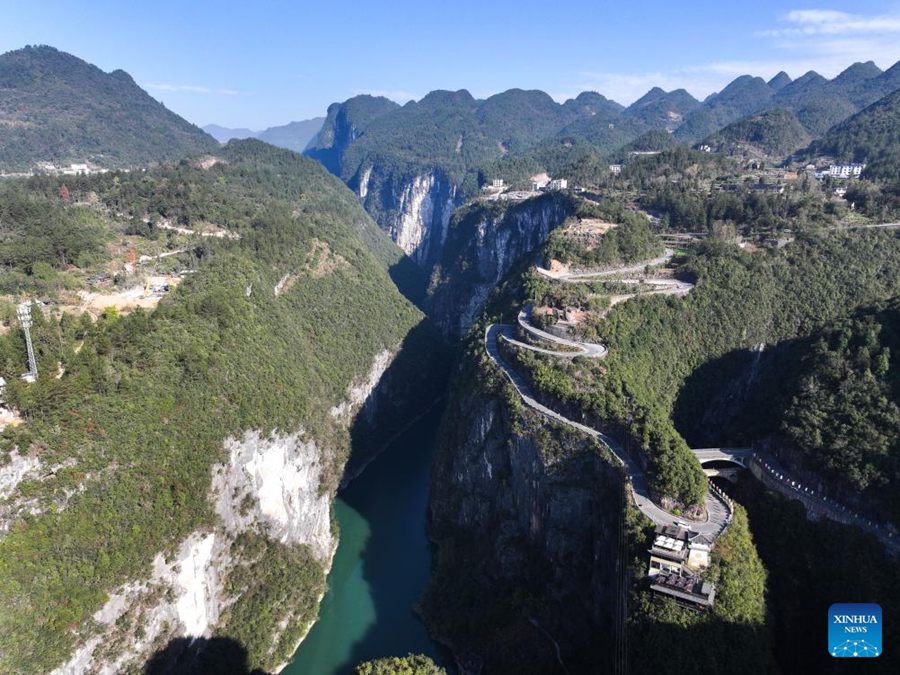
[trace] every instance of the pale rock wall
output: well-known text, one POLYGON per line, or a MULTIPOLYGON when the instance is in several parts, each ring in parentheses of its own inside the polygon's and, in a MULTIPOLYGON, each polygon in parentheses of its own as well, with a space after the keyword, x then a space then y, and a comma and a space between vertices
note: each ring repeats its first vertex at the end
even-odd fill
POLYGON ((330 554, 335 544, 330 525, 330 495, 320 489, 325 461, 315 442, 302 442, 302 432, 285 435, 273 434, 266 438, 254 430, 247 431, 241 439, 228 439, 225 444, 230 460, 213 468, 213 492, 216 511, 228 533, 234 535, 253 528, 263 531, 271 538, 288 545, 308 544, 317 558, 324 561, 330 554))
POLYGON ((111 593, 106 603, 92 617, 98 631, 77 649, 69 661, 53 671, 53 675, 73 675, 86 672, 96 672, 102 675, 112 675, 132 666, 140 666, 161 638, 165 640, 174 635, 197 636, 207 635, 215 625, 227 600, 222 595, 221 581, 234 562, 228 559, 229 541, 219 532, 194 532, 181 543, 175 557, 168 561, 162 553, 157 554, 152 563, 152 572, 147 579, 122 585, 111 593))
MULTIPOLYGON (((248 430, 239 438, 225 439, 226 460, 213 466, 209 496, 220 521, 216 526, 193 532, 179 544, 173 557, 157 552, 146 578, 129 582, 110 591, 106 602, 93 616, 80 643, 68 661, 54 670, 52 675, 72 675, 89 672, 107 675, 140 668, 159 646, 176 637, 210 637, 214 632, 224 609, 236 599, 226 595, 224 584, 230 570, 248 561, 237 560, 231 555, 232 544, 242 532, 257 531, 288 545, 306 544, 327 570, 337 545, 331 526, 331 504, 334 492, 323 489, 323 473, 328 451, 305 437, 302 429, 292 433, 273 432, 266 437, 257 430, 248 430)), ((377 354, 367 375, 347 389, 347 400, 332 409, 333 417, 350 425, 356 414, 373 414, 376 390, 395 353, 384 349, 377 354)), ((16 456, 2 475, 10 486, 36 467, 33 461, 16 456)))
POLYGON ((464 199, 459 187, 442 171, 435 169, 408 175, 383 173, 376 164, 365 166, 349 183, 355 190, 366 209, 406 254, 420 266, 428 270, 438 259, 448 232, 448 227, 454 210, 464 199))
POLYGON ((26 455, 20 455, 17 449, 13 449, 10 453, 8 462, 4 465, 0 467, 0 499, 4 499, 12 495, 18 485, 30 474, 35 474, 40 466, 39 458, 26 455))
POLYGON ((372 172, 372 167, 368 166, 363 172, 360 178, 358 192, 359 199, 364 202, 368 194, 370 177, 372 172))
POLYGON ((354 412, 361 411, 369 421, 375 414, 375 400, 374 393, 378 385, 391 363, 395 354, 385 349, 378 353, 366 378, 359 384, 351 385, 348 389, 345 401, 330 410, 331 416, 338 420, 347 420, 354 412))

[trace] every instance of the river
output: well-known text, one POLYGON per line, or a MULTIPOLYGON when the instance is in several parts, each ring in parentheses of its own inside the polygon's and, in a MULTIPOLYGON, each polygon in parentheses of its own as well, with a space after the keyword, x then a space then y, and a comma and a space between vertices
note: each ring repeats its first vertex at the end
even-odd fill
POLYGON ((360 661, 386 656, 404 656, 410 653, 423 653, 442 663, 441 650, 429 637, 423 624, 413 610, 427 582, 430 566, 430 552, 425 531, 426 514, 431 460, 441 411, 436 408, 401 435, 337 496, 335 514, 340 530, 340 541, 328 579, 328 589, 321 604, 319 618, 283 673, 287 675, 345 675, 360 661))

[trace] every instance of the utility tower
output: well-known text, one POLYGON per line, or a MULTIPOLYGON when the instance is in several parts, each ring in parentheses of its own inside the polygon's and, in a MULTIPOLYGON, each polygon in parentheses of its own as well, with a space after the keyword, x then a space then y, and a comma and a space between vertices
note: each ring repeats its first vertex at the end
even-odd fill
POLYGON ((34 382, 38 376, 37 366, 30 332, 30 328, 32 324, 31 311, 31 301, 26 301, 18 305, 17 310, 17 315, 24 333, 26 342, 29 370, 27 373, 23 374, 22 379, 28 382, 34 382))

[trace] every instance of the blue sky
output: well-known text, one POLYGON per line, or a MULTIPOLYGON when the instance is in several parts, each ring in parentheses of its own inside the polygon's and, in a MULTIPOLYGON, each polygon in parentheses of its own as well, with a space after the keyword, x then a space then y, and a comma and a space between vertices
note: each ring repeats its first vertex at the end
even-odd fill
POLYGON ((480 98, 513 87, 544 89, 559 101, 585 90, 596 90, 627 105, 655 84, 667 89, 682 87, 701 98, 745 72, 769 77, 784 68, 793 78, 812 68, 831 77, 854 61, 872 59, 883 69, 900 60, 900 2, 771 2, 646 1, 606 2, 602 0, 457 2, 406 1, 278 2, 81 0, 77 1, 0 0, 0 53, 29 44, 50 44, 106 69, 124 68, 151 94, 194 123, 260 128, 323 114, 328 104, 361 93, 379 93, 404 103, 435 89, 467 89, 480 98))

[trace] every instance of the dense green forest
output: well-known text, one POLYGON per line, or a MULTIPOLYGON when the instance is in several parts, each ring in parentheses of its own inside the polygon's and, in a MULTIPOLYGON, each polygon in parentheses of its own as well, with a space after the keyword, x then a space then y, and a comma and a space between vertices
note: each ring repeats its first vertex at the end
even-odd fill
POLYGON ((788 156, 793 151, 806 146, 812 139, 793 113, 782 108, 776 108, 771 110, 744 118, 727 126, 705 139, 704 143, 711 145, 719 151, 728 154, 740 153, 750 149, 778 159, 788 156))
MULTIPOLYGON (((56 467, 51 479, 29 478, 17 489, 39 513, 19 515, 0 545, 0 631, 8 637, 0 657, 3 672, 48 671, 66 658, 75 642, 91 634, 90 616, 104 603, 108 591, 130 579, 146 577, 156 552, 171 553, 190 532, 216 524, 208 498, 212 465, 223 459, 223 440, 247 430, 301 430, 322 449, 324 491, 334 490, 350 447, 349 433, 327 411, 344 397, 349 384, 369 371, 373 356, 382 349, 396 349, 422 317, 392 285, 387 271, 402 255, 361 211, 351 193, 315 163, 256 141, 233 142, 220 152, 226 161, 204 170, 185 162, 146 172, 83 178, 69 188, 97 193, 100 204, 127 217, 171 217, 183 222, 209 221, 240 234, 240 238, 206 241, 199 272, 188 277, 155 311, 119 316, 110 311, 94 323, 85 316, 36 317, 34 332, 41 372, 63 374, 28 385, 20 380, 23 344, 19 330, 0 336, 0 371, 7 380, 6 398, 28 421, 0 434, 0 452, 5 459, 14 448, 37 455, 44 467, 56 467), (340 263, 322 273, 309 253, 324 249, 340 263), (291 289, 277 296, 271 290, 285 273, 296 277, 291 289)), ((241 639, 256 666, 272 667, 289 655, 324 583, 324 570, 303 547, 288 549, 264 537, 248 537, 234 551, 239 563, 225 585, 242 593, 228 609, 217 631, 241 639), (287 610, 296 611, 294 623, 271 645, 271 631, 287 610)), ((22 189, 38 198, 59 193, 59 180, 35 178, 22 189)), ((405 376, 412 381, 427 370, 422 351, 405 376)), ((78 222, 80 207, 56 207, 74 212, 64 222, 78 222)))
POLYGON ((699 108, 702 104, 684 89, 679 89, 667 92, 658 87, 654 87, 643 96, 631 104, 624 113, 625 116, 639 119, 649 126, 656 129, 664 129, 676 127, 685 115, 699 108))
POLYGON ((867 162, 866 176, 878 180, 900 180, 900 104, 900 90, 885 97, 866 109, 844 121, 828 131, 823 138, 812 145, 811 152, 830 155, 841 161, 867 162))
MULTIPOLYGON (((481 184, 498 177, 515 187, 526 187, 530 176, 544 172, 570 180, 570 184, 595 187, 610 184, 609 162, 639 164, 632 152, 665 152, 707 139, 726 153, 747 150, 780 159, 900 86, 900 69, 895 67, 883 73, 873 64, 855 64, 831 81, 811 72, 796 80, 766 82, 757 77, 742 76, 701 103, 682 90, 667 92, 655 88, 626 108, 590 91, 559 105, 543 92, 513 89, 479 101, 465 91, 433 91, 420 100, 399 106, 384 99, 362 96, 332 106, 322 131, 307 152, 355 188, 362 175, 375 182, 368 185, 370 198, 390 205, 414 177, 433 171, 443 183, 461 188, 461 195, 474 195, 481 184)), ((886 173, 875 160, 872 175, 886 173)))
POLYGON ((580 219, 592 217, 608 219, 619 224, 604 235, 587 243, 573 235, 570 229, 562 227, 552 231, 544 248, 544 254, 547 259, 555 259, 576 268, 599 269, 625 263, 649 259, 662 253, 663 247, 660 241, 651 228, 649 219, 643 214, 622 209, 608 208, 606 202, 601 206, 594 206, 583 201, 576 216, 580 219))
POLYGON ((697 232, 723 232, 728 229, 746 236, 773 235, 785 230, 815 229, 837 223, 850 211, 842 200, 824 199, 817 181, 803 180, 796 189, 779 192, 769 190, 755 179, 735 179, 741 171, 730 158, 679 147, 652 156, 639 158, 624 167, 621 174, 606 190, 609 199, 617 200, 622 195, 633 195, 636 204, 659 216, 662 230, 697 232), (713 189, 717 183, 731 189, 713 189))
POLYGON ((709 97, 702 106, 685 117, 683 124, 674 132, 677 138, 685 142, 694 142, 706 137, 734 121, 758 111, 764 107, 775 93, 761 78, 744 75, 734 80, 721 91, 709 97))
POLYGON ((846 487, 849 491, 874 496, 887 507, 895 522, 900 522, 900 496, 897 491, 900 480, 900 301, 895 300, 888 305, 869 309, 832 327, 814 343, 801 359, 799 377, 786 383, 791 399, 783 418, 783 432, 802 455, 803 462, 831 484, 846 487))
POLYGON ((26 289, 46 294, 75 281, 64 274, 70 267, 88 268, 108 259, 108 253, 105 245, 110 238, 110 230, 104 215, 84 205, 68 205, 58 195, 48 196, 36 193, 21 184, 0 182, 0 293, 13 294, 26 289))
POLYGON ((779 108, 792 112, 806 131, 814 137, 822 135, 831 127, 900 87, 900 70, 895 66, 884 73, 871 62, 853 64, 831 81, 811 70, 793 81, 782 80, 776 83, 777 77, 768 83, 757 77, 740 76, 718 93, 707 98, 702 106, 685 117, 684 122, 675 132, 676 137, 687 142, 695 142, 747 116, 779 108))
POLYGON ((699 444, 716 443, 723 439, 722 428, 739 444, 764 444, 779 454, 783 462, 837 500, 877 520, 900 522, 900 509, 896 489, 900 475, 900 419, 897 354, 900 347, 900 309, 897 298, 863 307, 845 318, 829 322, 804 338, 779 342, 761 352, 735 352, 708 363, 689 377, 675 404, 675 421, 686 436, 699 444))
MULTIPOLYGON (((627 434, 651 459, 651 485, 660 493, 676 496, 686 503, 698 502, 706 488, 697 464, 671 420, 673 405, 684 382, 698 367, 733 350, 809 335, 865 303, 878 301, 900 292, 900 242, 894 233, 865 233, 803 236, 787 248, 749 253, 714 239, 700 246, 678 273, 697 281, 694 290, 684 298, 649 297, 618 305, 596 327, 599 338, 610 346, 610 356, 600 364, 576 358, 568 364, 532 353, 517 352, 517 358, 529 372, 538 389, 603 421, 624 425, 627 434)), ((546 301, 546 285, 525 286, 523 293, 546 301)), ((719 440, 726 445, 731 441, 726 437, 719 440)))
MULTIPOLYGON (((746 508, 756 550, 768 572, 766 598, 768 612, 767 628, 774 658, 781 672, 847 673, 855 669, 846 660, 832 658, 826 649, 825 620, 829 606, 836 601, 875 602, 881 605, 886 616, 894 616, 900 609, 900 595, 896 581, 897 559, 887 553, 880 542, 856 528, 826 520, 810 520, 802 504, 767 490, 750 476, 741 479, 733 494, 746 508)), ((872 660, 866 671, 876 673, 895 673, 899 666, 900 656, 896 650, 885 649, 881 657, 872 660)), ((883 625, 884 644, 894 644, 897 634, 897 623, 886 620, 883 625)))
POLYGON ((166 108, 140 88, 129 75, 120 70, 108 74, 76 57, 46 46, 26 48, 0 55, 0 108, 4 116, 3 133, 0 137, 0 169, 21 171, 30 169, 37 161, 64 164, 89 161, 108 168, 136 166, 178 158, 187 154, 214 150, 218 145, 214 139, 166 108))
MULTIPOLYGON (((513 89, 478 102, 466 91, 434 91, 420 100, 392 110, 385 111, 371 119, 357 139, 344 148, 340 160, 341 176, 347 181, 366 165, 378 164, 381 173, 405 175, 437 167, 472 193, 477 187, 477 172, 482 165, 509 152, 522 150, 549 136, 578 114, 557 104, 546 93, 513 89)), ((310 149, 311 156, 317 156, 323 143, 334 143, 339 110, 326 121, 315 147, 310 149)))

